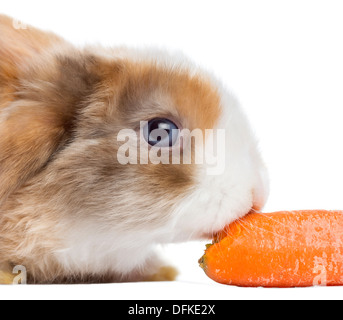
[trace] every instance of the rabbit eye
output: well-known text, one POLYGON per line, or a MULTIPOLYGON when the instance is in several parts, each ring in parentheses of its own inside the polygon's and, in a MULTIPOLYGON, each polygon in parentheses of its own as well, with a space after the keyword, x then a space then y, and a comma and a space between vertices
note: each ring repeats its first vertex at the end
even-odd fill
POLYGON ((167 119, 156 118, 149 121, 147 125, 144 127, 143 132, 144 138, 151 146, 155 146, 157 143, 159 147, 170 147, 174 146, 177 141, 179 134, 179 128, 171 121, 167 119))

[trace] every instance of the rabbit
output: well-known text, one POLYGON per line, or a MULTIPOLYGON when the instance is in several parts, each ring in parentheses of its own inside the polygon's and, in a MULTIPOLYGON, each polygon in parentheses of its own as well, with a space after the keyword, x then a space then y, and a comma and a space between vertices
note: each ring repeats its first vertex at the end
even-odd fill
MULTIPOLYGON (((268 197, 268 173, 259 149, 257 140, 248 119, 234 96, 213 74, 199 67, 182 54, 168 52, 160 49, 108 48, 93 46, 78 48, 53 33, 42 31, 28 25, 22 28, 12 18, 0 15, 0 271, 0 281, 9 283, 14 266, 23 265, 26 269, 28 283, 37 284, 86 283, 111 283, 127 281, 169 281, 177 279, 177 270, 166 261, 159 249, 160 245, 207 239, 233 221, 263 207, 268 197), (149 136, 153 128, 168 128, 166 138, 160 155, 165 160, 170 160, 172 150, 183 154, 184 146, 170 138, 171 132, 184 130, 221 131, 225 133, 225 141, 221 151, 225 151, 225 168, 220 174, 209 174, 210 164, 182 163, 120 163, 117 155, 124 142, 117 138, 122 129, 137 133, 137 140, 149 150, 156 144, 149 136)), ((189 149, 192 157, 199 146, 189 149)))

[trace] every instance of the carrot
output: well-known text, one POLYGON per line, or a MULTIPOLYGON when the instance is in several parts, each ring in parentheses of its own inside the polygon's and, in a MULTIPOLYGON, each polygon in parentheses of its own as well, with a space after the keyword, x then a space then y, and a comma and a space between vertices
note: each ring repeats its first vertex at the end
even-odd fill
POLYGON ((200 265, 208 276, 215 281, 223 284, 247 287, 306 287, 319 285, 328 286, 334 286, 343 285, 343 211, 316 211, 279 212, 267 214, 252 213, 229 226, 215 237, 212 245, 208 245, 204 255, 199 261, 200 265))

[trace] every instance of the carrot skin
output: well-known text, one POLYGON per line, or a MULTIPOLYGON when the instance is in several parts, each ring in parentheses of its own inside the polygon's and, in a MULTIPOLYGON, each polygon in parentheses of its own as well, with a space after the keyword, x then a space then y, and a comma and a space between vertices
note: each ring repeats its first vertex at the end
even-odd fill
POLYGON ((224 231, 217 235, 212 245, 208 247, 200 261, 200 265, 208 276, 215 281, 223 284, 247 287, 306 287, 319 285, 326 286, 334 286, 343 285, 343 211, 335 211, 314 210, 308 211, 280 212, 265 214, 251 214, 227 227, 224 231))

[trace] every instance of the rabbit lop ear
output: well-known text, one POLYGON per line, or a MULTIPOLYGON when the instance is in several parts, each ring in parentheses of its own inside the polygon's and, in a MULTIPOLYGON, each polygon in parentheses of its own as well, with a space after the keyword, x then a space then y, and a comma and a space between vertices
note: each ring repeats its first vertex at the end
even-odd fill
POLYGON ((63 128, 54 125, 54 117, 53 113, 38 107, 36 102, 16 102, 15 91, 24 62, 34 57, 52 45, 63 42, 63 40, 52 34, 43 32, 26 25, 19 24, 17 20, 0 14, 0 134, 0 206, 6 198, 44 165, 58 145, 63 133, 63 128))
POLYGON ((10 107, 9 110, 0 111, 1 118, 0 123, 0 205, 13 192, 29 178, 37 173, 47 162, 60 143, 64 133, 63 127, 53 124, 55 120, 55 115, 45 110, 34 104, 27 103, 27 105, 17 104, 10 107))
POLYGON ((82 100, 86 99, 94 89, 95 83, 100 80, 98 62, 96 58, 87 56, 66 44, 59 38, 52 34, 42 32, 30 27, 18 30, 13 27, 11 18, 0 16, 0 158, 0 208, 10 195, 21 187, 32 177, 41 171, 66 142, 70 141, 74 126, 77 121, 77 114, 82 105, 82 100), (57 50, 46 50, 58 43, 57 50))

